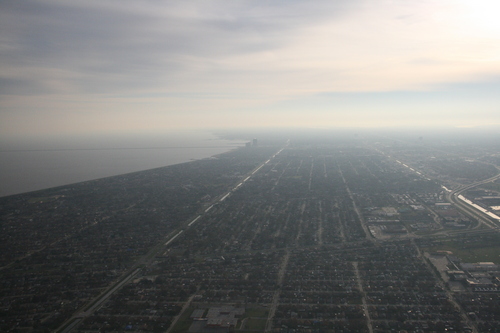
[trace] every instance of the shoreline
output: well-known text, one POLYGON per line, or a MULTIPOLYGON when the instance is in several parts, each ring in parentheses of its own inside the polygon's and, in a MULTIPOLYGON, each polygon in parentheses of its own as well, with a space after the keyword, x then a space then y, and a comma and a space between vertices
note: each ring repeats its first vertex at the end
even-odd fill
POLYGON ((0 198, 3 198, 72 185, 90 181, 162 168, 204 159, 214 158, 243 147, 243 140, 235 140, 234 145, 201 146, 140 148, 114 148, 92 149, 60 149, 0 151, 1 154, 18 154, 19 159, 25 162, 11 167, 1 178, 4 185, 0 198), (36 161, 32 161, 32 155, 46 164, 39 168, 36 161), (61 159, 63 163, 57 163, 46 154, 54 155, 61 159), (88 160, 82 155, 92 155, 88 160), (100 156, 103 154, 115 155, 117 156, 100 156), (168 154, 172 149, 175 153, 168 154), (40 153, 46 155, 41 157, 40 153), (168 158, 169 162, 163 159, 168 158))

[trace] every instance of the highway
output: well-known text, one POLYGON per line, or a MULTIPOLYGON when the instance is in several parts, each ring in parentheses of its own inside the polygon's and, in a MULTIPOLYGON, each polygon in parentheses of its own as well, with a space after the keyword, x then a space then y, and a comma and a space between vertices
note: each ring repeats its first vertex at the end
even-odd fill
MULTIPOLYGON (((466 191, 480 185, 495 181, 500 178, 500 167, 493 165, 499 173, 492 177, 468 185, 464 185, 455 190, 451 190, 444 186, 440 186, 446 191, 446 200, 454 205, 459 210, 466 215, 478 220, 479 224, 476 228, 483 224, 491 229, 500 230, 500 220, 498 225, 492 221, 492 217, 476 208, 472 205, 460 198, 461 194, 466 191)), ((425 179, 430 180, 430 179, 417 170, 395 158, 390 156, 375 148, 375 150, 383 155, 396 161, 396 162, 414 172, 425 179)))
POLYGON ((500 228, 497 224, 493 222, 491 217, 476 208, 472 205, 465 201, 460 199, 459 196, 464 192, 480 185, 495 181, 500 178, 500 173, 496 175, 487 179, 463 186, 455 190, 451 191, 448 190, 446 196, 447 200, 452 203, 460 210, 465 214, 478 220, 479 223, 487 226, 493 229, 500 229, 500 228))

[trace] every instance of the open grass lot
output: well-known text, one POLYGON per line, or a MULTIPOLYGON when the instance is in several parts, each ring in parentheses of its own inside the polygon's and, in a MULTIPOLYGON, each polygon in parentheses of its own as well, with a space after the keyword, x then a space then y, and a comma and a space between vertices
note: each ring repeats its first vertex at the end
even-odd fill
POLYGON ((496 264, 500 264, 500 245, 495 246, 488 243, 483 243, 477 242, 464 244, 456 241, 449 241, 440 246, 436 246, 424 249, 424 250, 429 252, 433 252, 441 250, 450 251, 456 256, 460 258, 464 262, 493 262, 496 264))
POLYGON ((268 314, 268 309, 264 308, 247 308, 245 313, 241 319, 240 323, 244 323, 243 327, 240 327, 241 332, 250 331, 264 331, 267 320, 268 314))
POLYGON ((245 313, 243 316, 243 318, 267 318, 268 314, 268 309, 264 308, 247 308, 245 313))
POLYGON ((493 262, 499 265, 500 261, 500 246, 495 247, 480 248, 468 249, 456 249, 453 253, 457 256, 462 259, 463 262, 493 262))
POLYGON ((241 332, 250 331, 264 331, 266 324, 267 320, 265 319, 249 318, 245 323, 245 325, 243 329, 241 329, 241 332))

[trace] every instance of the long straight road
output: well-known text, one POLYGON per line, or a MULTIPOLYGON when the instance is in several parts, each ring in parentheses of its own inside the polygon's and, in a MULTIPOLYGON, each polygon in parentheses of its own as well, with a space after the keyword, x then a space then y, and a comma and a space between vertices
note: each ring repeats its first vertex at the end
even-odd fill
POLYGON ((278 150, 275 154, 248 173, 243 180, 236 185, 231 187, 230 191, 221 195, 212 202, 209 207, 204 210, 204 212, 198 215, 193 219, 186 222, 180 227, 172 232, 155 246, 145 255, 135 262, 132 266, 126 273, 122 275, 120 279, 114 283, 98 296, 89 302, 61 325, 56 331, 60 333, 69 333, 86 317, 90 316, 97 309, 116 292, 122 287, 129 282, 141 271, 140 267, 147 266, 155 258, 157 254, 165 251, 167 247, 179 237, 187 228, 196 227, 195 223, 211 210, 214 206, 223 201, 234 191, 238 189, 254 175, 279 154, 283 151, 284 147, 278 150))
POLYGON ((368 306, 366 300, 366 295, 363 286, 361 278, 358 267, 358 262, 352 262, 352 266, 353 265, 356 278, 359 291, 361 295, 364 314, 367 322, 367 325, 369 333, 373 333, 373 329, 370 315, 368 310, 368 306))

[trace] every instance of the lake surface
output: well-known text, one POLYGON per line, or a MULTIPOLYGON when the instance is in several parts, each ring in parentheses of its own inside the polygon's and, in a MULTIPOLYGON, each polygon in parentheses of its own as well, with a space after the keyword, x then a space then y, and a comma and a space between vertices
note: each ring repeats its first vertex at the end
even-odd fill
POLYGON ((165 166, 206 158, 235 149, 244 145, 244 141, 231 141, 218 138, 211 133, 184 132, 155 135, 131 135, 91 137, 73 137, 55 138, 40 140, 25 140, 16 142, 4 143, 0 148, 0 196, 4 196, 64 185, 95 179, 165 166))

